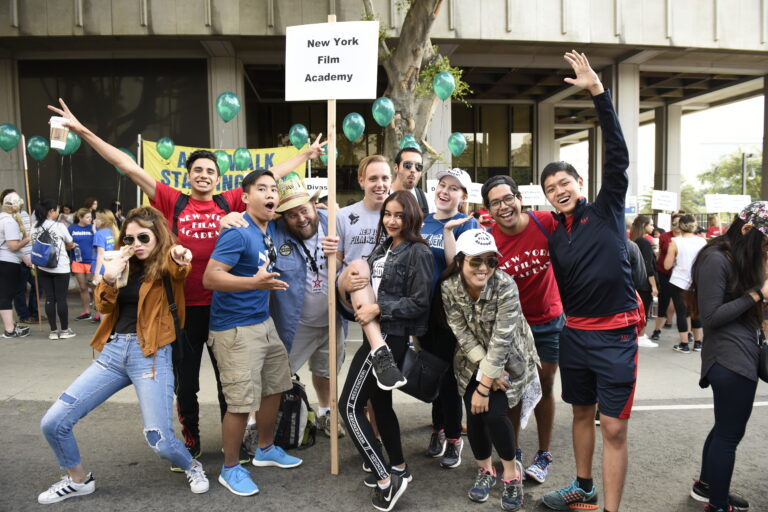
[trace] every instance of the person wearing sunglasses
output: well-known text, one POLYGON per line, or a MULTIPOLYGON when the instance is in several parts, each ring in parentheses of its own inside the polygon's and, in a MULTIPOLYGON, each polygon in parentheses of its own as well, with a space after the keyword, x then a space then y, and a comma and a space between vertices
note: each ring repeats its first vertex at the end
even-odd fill
POLYGON ((469 499, 476 502, 486 502, 500 475, 503 485, 500 501, 502 510, 517 511, 523 509, 522 463, 515 458, 515 436, 513 426, 508 416, 508 410, 519 403, 526 387, 534 381, 539 360, 531 331, 522 312, 517 286, 513 278, 499 269, 499 253, 492 235, 482 229, 470 229, 461 234, 456 243, 456 257, 441 278, 442 302, 447 321, 458 341, 453 367, 459 391, 463 397, 466 410, 468 440, 477 465, 476 477, 468 492, 469 499), (502 472, 499 476, 493 464, 492 453, 494 447, 501 460, 502 472))
POLYGON ((40 504, 49 504, 94 493, 96 479, 84 468, 73 430, 77 422, 120 390, 132 385, 136 392, 144 423, 144 436, 151 449, 158 455, 178 466, 185 472, 192 492, 197 494, 208 492, 209 484, 201 463, 194 459, 181 441, 174 436, 172 411, 174 379, 171 344, 177 339, 166 286, 170 287, 178 309, 179 324, 183 325, 185 319, 183 285, 189 272, 192 257, 189 249, 177 245, 160 212, 152 207, 146 206, 130 210, 118 237, 119 256, 105 261, 103 278, 94 291, 96 307, 103 315, 90 345, 101 354, 60 396, 41 420, 41 429, 66 476, 37 497, 40 504), (118 278, 127 271, 127 283, 118 278))
POLYGON ((295 468, 303 461, 289 455, 273 443, 275 425, 282 392, 292 388, 291 375, 288 354, 270 317, 268 303, 270 290, 286 290, 288 285, 273 268, 278 254, 267 229, 278 205, 277 183, 271 171, 257 170, 248 174, 242 181, 242 199, 246 206, 246 228, 229 228, 222 231, 203 275, 203 285, 213 291, 208 342, 218 363, 227 409, 222 422, 222 436, 224 452, 224 463, 218 480, 227 489, 238 496, 248 496, 258 493, 259 489, 248 471, 240 465, 240 449, 250 411, 255 411, 259 428, 258 445, 251 464, 258 467, 295 468))
POLYGON ((395 175, 392 185, 392 191, 405 190, 411 192, 417 201, 424 217, 429 214, 431 210, 425 192, 418 186, 423 172, 423 160, 421 151, 412 147, 407 147, 398 151, 394 159, 393 171, 395 175))

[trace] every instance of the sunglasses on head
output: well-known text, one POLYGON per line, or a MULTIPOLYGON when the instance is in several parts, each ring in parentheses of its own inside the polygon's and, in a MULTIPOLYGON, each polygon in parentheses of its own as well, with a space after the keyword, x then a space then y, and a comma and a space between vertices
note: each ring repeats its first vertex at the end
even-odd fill
POLYGON ((490 269, 494 269, 498 266, 499 262, 498 258, 494 256, 490 256, 485 258, 479 257, 472 257, 467 260, 470 267, 475 269, 480 268, 483 263, 490 269))
POLYGON ((147 233, 141 233, 135 237, 132 235, 127 235, 123 237, 123 244, 127 246, 133 245, 137 238, 140 243, 145 244, 149 243, 152 237, 147 233))
POLYGON ((274 264, 276 262, 277 254, 272 240, 269 235, 264 235, 264 241, 267 249, 269 261, 274 264))
POLYGON ((402 166, 407 170, 411 170, 415 165, 416 171, 421 172, 423 169, 423 164, 414 162, 407 161, 402 164, 402 166))

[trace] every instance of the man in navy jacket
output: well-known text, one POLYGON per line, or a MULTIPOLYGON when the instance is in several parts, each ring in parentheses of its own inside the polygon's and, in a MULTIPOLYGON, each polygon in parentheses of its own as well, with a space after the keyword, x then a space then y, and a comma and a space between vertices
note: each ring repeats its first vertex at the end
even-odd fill
POLYGON ((551 163, 543 169, 540 181, 548 200, 558 212, 555 216, 558 222, 549 242, 550 254, 566 317, 566 325, 560 337, 560 364, 563 399, 573 407, 573 441, 576 464, 576 477, 569 486, 542 496, 543 503, 554 510, 567 510, 575 503, 597 504, 597 492, 592 480, 592 460, 595 442, 594 416, 599 401, 603 442, 603 475, 605 511, 618 512, 627 466, 627 427, 635 389, 637 362, 637 324, 641 321, 627 254, 624 211, 628 182, 627 169, 629 162, 628 151, 609 92, 605 90, 584 54, 573 51, 564 56, 576 72, 576 78, 566 78, 565 82, 587 89, 592 96, 602 129, 605 151, 602 187, 594 203, 588 203, 581 193, 582 179, 574 168, 566 162, 551 163))

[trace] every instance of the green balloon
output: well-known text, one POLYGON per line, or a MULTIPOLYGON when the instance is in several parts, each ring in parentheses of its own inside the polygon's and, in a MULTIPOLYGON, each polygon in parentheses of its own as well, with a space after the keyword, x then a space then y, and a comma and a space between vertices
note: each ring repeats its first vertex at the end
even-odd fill
POLYGON ((241 107, 239 98, 234 92, 223 92, 217 97, 216 104, 216 108, 217 112, 225 123, 236 117, 239 112, 241 107))
POLYGON ((168 137, 163 137, 156 142, 156 148, 158 153, 163 159, 168 160, 173 154, 175 149, 175 145, 172 139, 168 137))
POLYGON ((71 131, 69 131, 67 135, 66 145, 64 149, 57 149, 58 153, 63 156, 70 155, 74 154, 79 148, 81 144, 82 140, 78 135, 71 131))
POLYGON ((290 127, 289 136, 291 143, 296 149, 300 149, 304 147, 308 142, 309 138, 309 134, 307 128, 302 124, 295 124, 290 127))
POLYGON ((27 150, 32 158, 38 161, 42 161, 46 157, 48 153, 50 148, 48 140, 43 137, 39 136, 32 136, 27 143, 27 150))
POLYGON ((454 132, 449 136, 448 141, 448 146, 451 153, 454 157, 459 157, 464 151, 466 149, 467 143, 466 139, 462 133, 458 132, 454 132))
MULTIPOLYGON (((320 158, 323 163, 323 164, 327 166, 328 162, 328 157, 327 153, 323 153, 320 157, 320 158)), ((335 148, 335 153, 337 162, 338 164, 338 156, 339 152, 338 151, 338 147, 335 148)))
POLYGON ((222 150, 218 150, 214 152, 215 157, 216 155, 216 160, 220 175, 223 175, 230 170, 232 162, 232 158, 229 154, 222 150))
POLYGON ((16 126, 10 123, 5 123, 0 126, 0 148, 7 152, 14 148, 19 142, 21 137, 21 133, 16 126))
POLYGON ((442 100, 448 99, 452 94, 455 88, 455 81, 453 75, 448 72, 444 71, 435 75, 433 82, 433 88, 437 96, 442 100))
POLYGON ((353 112, 347 115, 344 119, 342 125, 343 131, 345 135, 350 142, 355 142, 360 139, 364 132, 365 128, 365 121, 361 115, 353 112))
POLYGON ((413 135, 407 134, 402 137, 400 144, 400 149, 408 147, 418 149, 416 150, 422 151, 421 147, 418 143, 413 135))
POLYGON ((394 117, 395 111, 394 103, 388 97, 380 97, 373 102, 372 109, 372 114, 377 124, 383 127, 388 125, 394 117))
POLYGON ((248 169, 252 167, 252 160, 251 155, 247 148, 238 148, 234 153, 234 158, 235 169, 242 171, 248 169))
MULTIPOLYGON (((126 148, 122 147, 118 149, 126 154, 135 162, 136 162, 136 158, 134 154, 129 150, 126 148)), ((124 176, 125 174, 122 170, 115 166, 115 168, 120 175, 124 176)))

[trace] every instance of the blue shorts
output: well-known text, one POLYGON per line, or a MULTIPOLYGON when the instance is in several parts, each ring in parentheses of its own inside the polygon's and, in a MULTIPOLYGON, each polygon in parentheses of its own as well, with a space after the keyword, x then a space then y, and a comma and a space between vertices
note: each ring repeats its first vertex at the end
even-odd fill
POLYGON ((535 342, 536 349, 540 359, 544 362, 557 364, 559 361, 559 348, 560 334, 565 324, 565 316, 562 314, 547 323, 530 326, 535 342))
POLYGON ((601 415, 625 419, 630 417, 636 383, 638 347, 636 326, 632 325, 618 329, 589 331, 565 327, 560 336, 560 370, 563 401, 573 405, 593 405, 598 402, 601 415))

